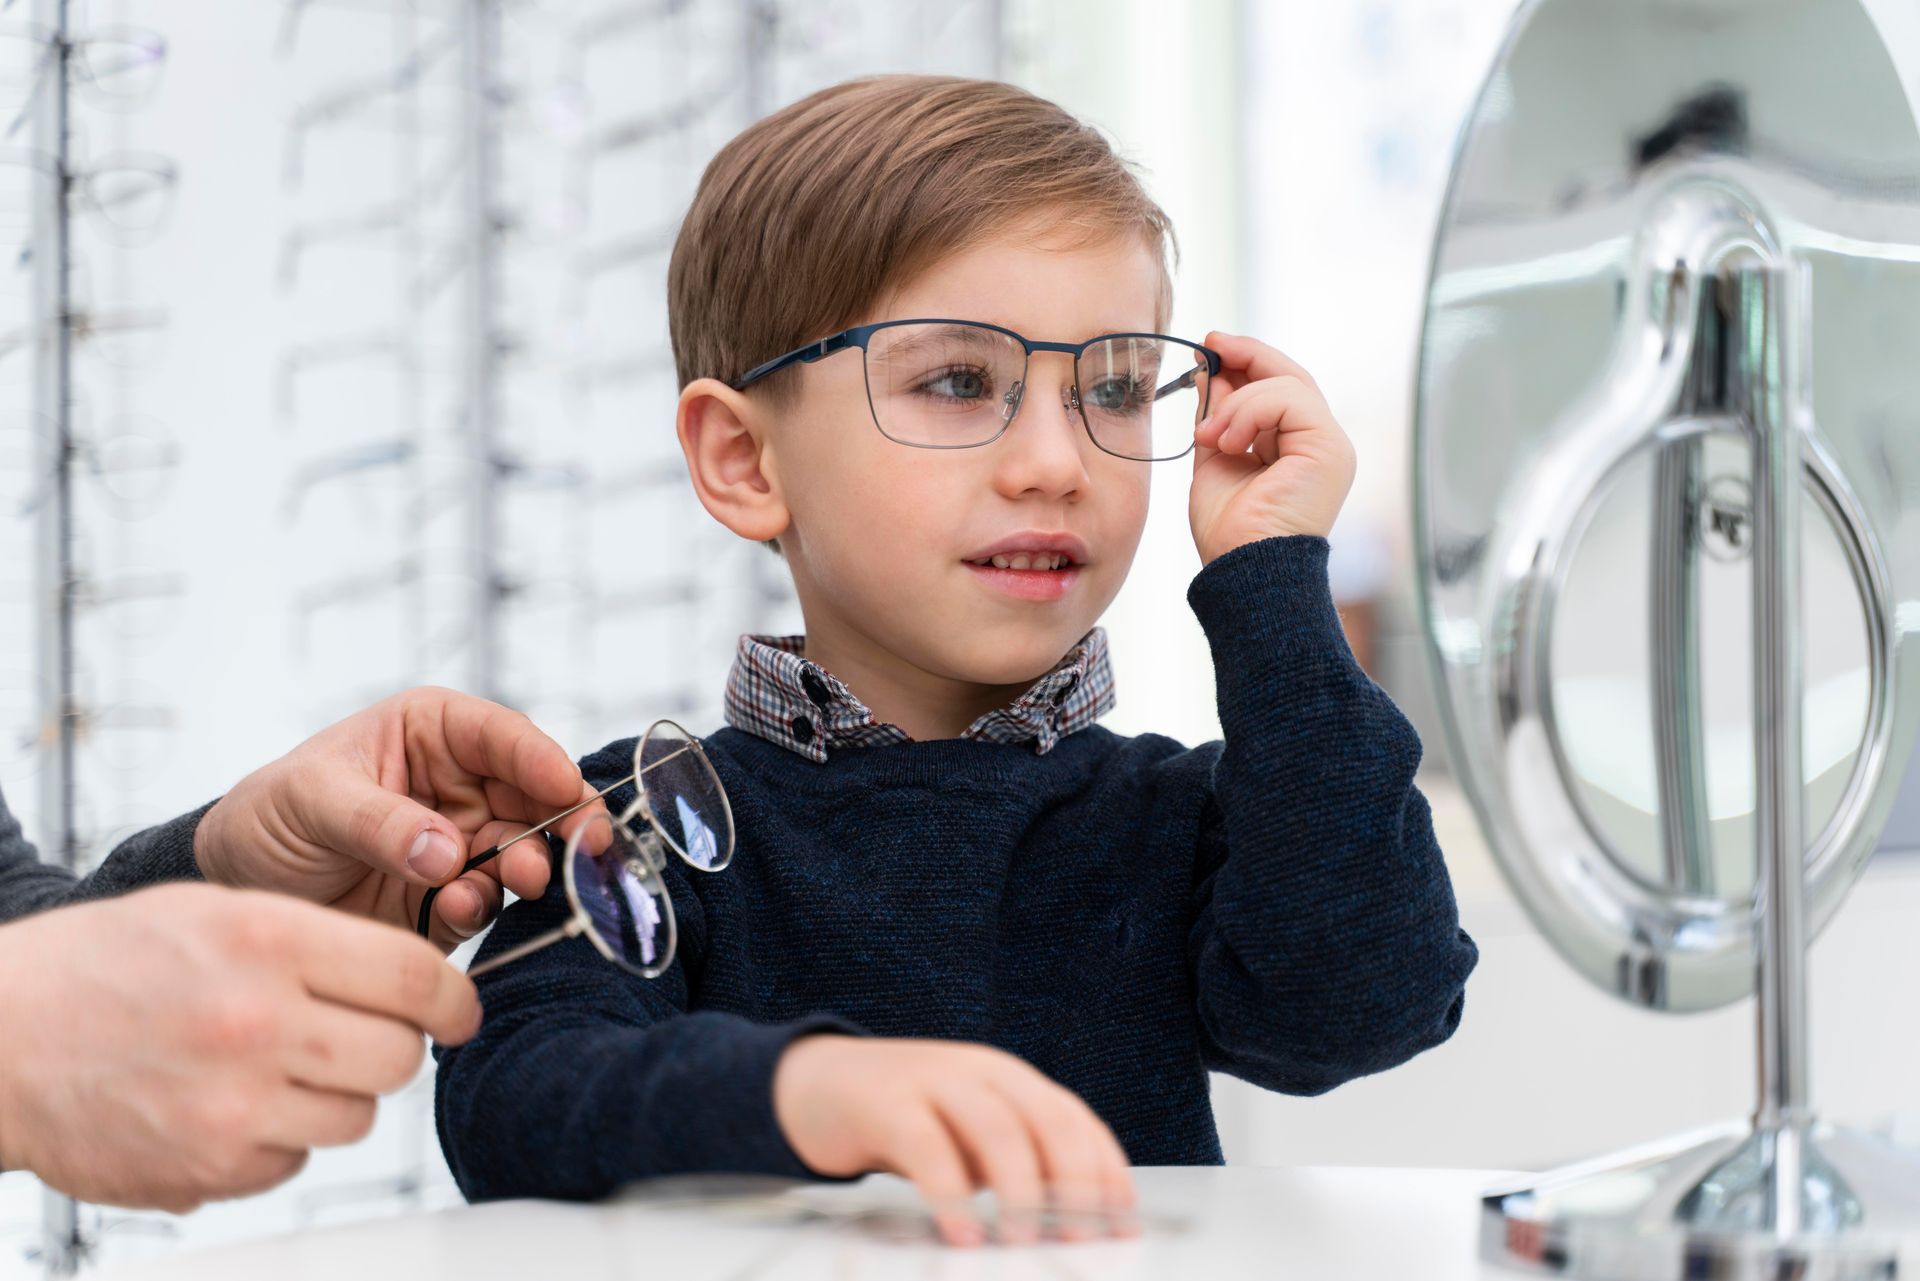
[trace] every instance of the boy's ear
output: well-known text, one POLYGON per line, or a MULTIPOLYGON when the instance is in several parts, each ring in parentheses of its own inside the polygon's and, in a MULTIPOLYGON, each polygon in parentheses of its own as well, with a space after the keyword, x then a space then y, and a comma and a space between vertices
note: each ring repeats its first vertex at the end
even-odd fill
POLYGON ((712 516, 741 537, 763 542, 778 537, 790 525, 790 514, 781 495, 765 434, 765 417, 748 397, 716 379, 704 378, 691 381, 680 393, 675 427, 698 499, 712 516))

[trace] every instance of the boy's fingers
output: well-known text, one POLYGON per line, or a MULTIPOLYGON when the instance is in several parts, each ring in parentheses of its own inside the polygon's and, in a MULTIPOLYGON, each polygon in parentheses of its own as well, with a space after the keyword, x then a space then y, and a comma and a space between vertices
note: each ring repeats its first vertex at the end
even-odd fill
POLYGON ((996 1083, 1024 1114, 1043 1163, 1043 1177, 1060 1211, 1060 1234, 1069 1239, 1090 1239, 1104 1230, 1106 1214, 1116 1195, 1131 1200, 1131 1182, 1124 1153, 1104 1122, 1075 1094, 1037 1073, 1016 1075, 996 1083))
POLYGON ((913 1183, 934 1217, 940 1236, 949 1244, 963 1246, 979 1245, 985 1237, 971 1207, 973 1184, 951 1133, 930 1107, 921 1106, 891 1127, 889 1163, 893 1171, 913 1183))
POLYGON ((1219 413, 1200 426, 1195 438, 1224 453, 1242 453, 1257 445, 1263 435, 1269 436, 1261 458, 1270 463, 1283 452, 1280 441, 1284 435, 1328 429, 1336 425, 1319 396, 1294 379, 1276 379, 1248 386, 1219 413))
POLYGON ((992 1190, 997 1202, 998 1239, 1010 1243, 1030 1242, 1038 1237, 1038 1215, 1045 1202, 1041 1164, 1029 1127, 1005 1096, 983 1085, 971 1081, 952 1084, 934 1096, 933 1103, 977 1177, 992 1190))
POLYGON ((1250 337, 1212 331, 1204 341, 1204 345, 1220 353, 1227 369, 1245 372, 1249 381, 1282 376, 1298 377, 1318 391, 1318 383, 1305 368, 1279 350, 1250 337))

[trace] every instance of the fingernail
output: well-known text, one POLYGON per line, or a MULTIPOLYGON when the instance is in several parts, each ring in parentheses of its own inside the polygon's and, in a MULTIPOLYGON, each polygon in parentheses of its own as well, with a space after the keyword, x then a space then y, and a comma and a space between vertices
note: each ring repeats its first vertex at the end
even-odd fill
POLYGON ((426 881, 437 884, 445 879, 457 866, 460 852, 454 842, 438 829, 428 828, 422 830, 414 842, 407 859, 409 869, 426 881))

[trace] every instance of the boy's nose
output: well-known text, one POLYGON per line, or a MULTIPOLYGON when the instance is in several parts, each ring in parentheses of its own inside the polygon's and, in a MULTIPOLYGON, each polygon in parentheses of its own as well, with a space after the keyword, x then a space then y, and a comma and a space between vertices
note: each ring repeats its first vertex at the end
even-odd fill
POLYGON ((1057 388, 1062 412, 1057 415, 1040 409, 1052 398, 1044 393, 1028 396, 1029 386, 1019 386, 1009 398, 1010 427, 1000 441, 996 479, 999 488, 1010 497, 1035 490, 1062 497, 1078 492, 1087 484, 1088 474, 1080 445, 1081 435, 1078 390, 1070 381, 1062 381, 1057 388))

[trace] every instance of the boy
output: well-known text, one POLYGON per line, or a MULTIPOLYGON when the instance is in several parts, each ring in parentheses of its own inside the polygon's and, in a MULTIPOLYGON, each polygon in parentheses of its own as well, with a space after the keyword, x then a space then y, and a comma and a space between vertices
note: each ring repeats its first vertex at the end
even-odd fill
MULTIPOLYGON (((1002 83, 889 76, 834 86, 751 126, 713 159, 680 233, 668 276, 682 444, 700 502, 735 534, 778 544, 806 618, 804 638, 743 638, 727 692, 728 726, 703 741, 731 800, 740 852, 723 876, 665 875, 679 914, 679 961, 653 983, 623 975, 575 939, 482 979, 487 1019, 478 1039, 443 1056, 438 1097, 441 1139, 467 1195, 598 1197, 637 1177, 711 1171, 838 1177, 893 1170, 919 1185, 948 1241, 981 1240, 967 1197, 992 1189, 1004 1239, 1028 1239, 1043 1205, 1061 1208, 1070 1237, 1132 1207, 1127 1165, 1219 1162, 1207 1070, 1306 1095, 1397 1064, 1451 1035, 1474 959, 1414 776, 1421 744, 1395 707, 1355 666, 1327 592, 1324 538, 1352 481, 1353 452, 1310 378, 1278 352, 1247 338, 1210 334, 1207 353, 1154 339, 1170 313, 1165 217, 1100 137, 1052 104, 1002 83), (1100 616, 1118 591, 1142 533, 1152 460, 1193 449, 1190 519, 1203 566, 1188 595, 1212 643, 1224 740, 1189 749, 1156 734, 1124 739, 1093 723, 1114 701, 1100 616), (1129 434, 1127 409, 1204 389, 1172 449, 1129 434)), ((495 953, 551 928, 567 908, 557 891, 508 910, 487 947, 495 953)), ((582 762, 596 787, 628 772, 630 741, 582 762)))

